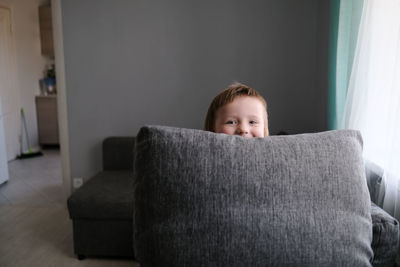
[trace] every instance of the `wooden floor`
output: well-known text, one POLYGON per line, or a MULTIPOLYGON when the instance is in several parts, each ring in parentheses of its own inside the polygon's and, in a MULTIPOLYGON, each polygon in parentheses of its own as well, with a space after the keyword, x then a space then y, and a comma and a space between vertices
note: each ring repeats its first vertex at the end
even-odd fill
POLYGON ((53 151, 42 157, 22 162, 13 162, 9 163, 10 173, 10 181, 0 186, 0 242, 0 266, 5 267, 66 266, 140 266, 132 260, 109 258, 87 258, 81 261, 77 260, 73 252, 72 222, 69 217, 63 198, 57 196, 57 192, 62 192, 60 170, 56 170, 59 166, 59 154, 53 151), (44 175, 37 181, 24 182, 21 176, 40 177, 40 170, 44 175), (52 190, 48 190, 50 184, 52 190), (48 179, 49 183, 44 182, 48 179))

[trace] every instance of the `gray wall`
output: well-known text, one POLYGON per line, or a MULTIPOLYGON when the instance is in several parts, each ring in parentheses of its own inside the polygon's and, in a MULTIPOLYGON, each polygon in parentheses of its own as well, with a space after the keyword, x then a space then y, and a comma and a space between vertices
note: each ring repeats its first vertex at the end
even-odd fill
POLYGON ((245 83, 256 89, 267 99, 271 134, 282 130, 292 133, 319 131, 326 129, 326 54, 327 32, 328 1, 308 0, 270 0, 266 1, 246 0, 221 0, 209 1, 187 0, 154 1, 113 0, 70 0, 62 2, 64 45, 71 170, 71 177, 82 176, 86 179, 101 169, 101 141, 108 136, 134 136, 143 124, 154 124, 201 129, 208 106, 215 95, 235 80, 245 83))

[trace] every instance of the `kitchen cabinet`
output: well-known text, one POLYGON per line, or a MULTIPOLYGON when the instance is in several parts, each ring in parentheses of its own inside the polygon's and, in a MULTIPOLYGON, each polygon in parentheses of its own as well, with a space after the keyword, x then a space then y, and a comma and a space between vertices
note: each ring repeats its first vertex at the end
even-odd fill
POLYGON ((58 113, 57 112, 57 95, 48 95, 46 96, 36 96, 35 101, 36 99, 36 108, 38 125, 39 139, 39 145, 58 145, 59 143, 58 113))
POLYGON ((43 55, 47 55, 54 58, 53 34, 52 23, 52 19, 51 6, 40 6, 39 9, 39 20, 40 30, 41 48, 41 52, 43 55))

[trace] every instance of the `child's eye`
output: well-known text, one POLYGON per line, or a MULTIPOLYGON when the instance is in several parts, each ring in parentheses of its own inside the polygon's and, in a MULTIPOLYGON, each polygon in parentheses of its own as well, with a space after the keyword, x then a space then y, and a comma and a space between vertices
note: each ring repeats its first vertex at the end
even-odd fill
POLYGON ((253 120, 249 122, 251 123, 249 124, 257 124, 258 122, 253 120))
POLYGON ((225 123, 227 124, 232 124, 232 125, 236 124, 236 121, 230 120, 225 123))

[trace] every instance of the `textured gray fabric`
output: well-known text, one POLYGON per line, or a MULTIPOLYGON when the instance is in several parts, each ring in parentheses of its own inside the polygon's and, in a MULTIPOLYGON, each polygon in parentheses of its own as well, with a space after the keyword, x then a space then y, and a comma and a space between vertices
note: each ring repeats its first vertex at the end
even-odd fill
POLYGON ((398 250, 399 246, 399 222, 376 205, 375 203, 371 202, 371 214, 373 226, 373 237, 372 246, 374 253, 373 266, 395 266, 395 262, 396 254, 398 250))
POLYGON ((377 204, 378 205, 382 206, 385 195, 385 182, 383 178, 384 173, 384 169, 376 164, 366 159, 365 164, 366 176, 368 188, 370 193, 371 201, 377 204))
POLYGON ((385 182, 383 178, 384 170, 376 164, 370 161, 366 160, 365 165, 367 183, 371 199, 371 215, 373 227, 373 235, 372 246, 374 254, 373 262, 373 266, 395 266, 395 260, 399 245, 400 232, 399 227, 399 222, 377 205, 382 205, 385 194, 385 182))
POLYGON ((133 173, 126 171, 103 171, 93 177, 81 187, 72 194, 67 201, 70 218, 75 219, 106 219, 110 220, 115 219, 128 219, 132 218, 133 210, 133 173))
POLYGON ((363 165, 361 136, 358 132, 346 130, 309 134, 248 139, 196 130, 156 126, 148 126, 141 129, 136 139, 134 186, 135 197, 134 232, 135 254, 142 267, 151 266, 370 266, 372 233, 370 202, 363 165))

